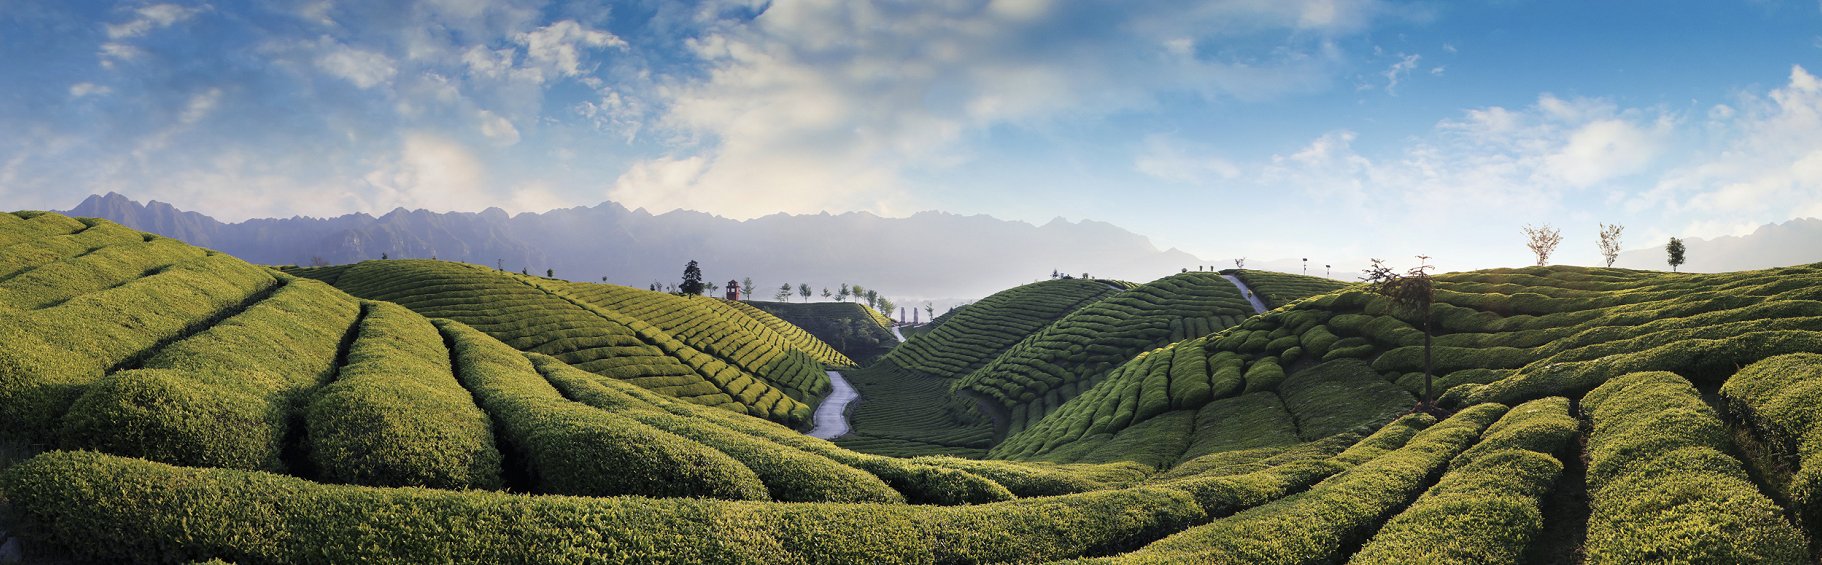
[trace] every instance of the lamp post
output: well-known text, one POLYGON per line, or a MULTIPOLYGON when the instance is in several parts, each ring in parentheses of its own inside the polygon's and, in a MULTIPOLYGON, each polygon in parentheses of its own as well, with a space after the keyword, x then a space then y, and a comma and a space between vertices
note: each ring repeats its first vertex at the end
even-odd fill
POLYGON ((1331 273, 1332 265, 1325 264, 1325 278, 1332 278, 1331 273))
POLYGON ((1302 258, 1303 266, 1303 270, 1302 274, 1307 276, 1308 258, 1302 258))

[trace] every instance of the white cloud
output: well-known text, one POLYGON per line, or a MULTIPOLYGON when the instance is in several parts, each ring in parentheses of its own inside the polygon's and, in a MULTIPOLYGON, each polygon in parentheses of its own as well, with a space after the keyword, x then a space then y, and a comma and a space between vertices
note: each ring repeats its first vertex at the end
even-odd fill
POLYGON ((1389 94, 1396 95, 1397 88, 1402 78, 1409 76, 1418 66, 1421 56, 1414 54, 1408 55, 1400 53, 1398 61, 1394 63, 1381 74, 1386 80, 1385 91, 1389 94))
POLYGON ((519 142, 520 134, 511 121, 488 110, 479 110, 477 114, 479 129, 484 136, 499 146, 510 146, 519 142))
POLYGON ((315 65, 324 72, 347 81, 362 89, 368 89, 385 83, 393 78, 397 73, 397 67, 392 59, 380 53, 349 47, 326 37, 321 40, 325 50, 315 59, 315 65))
POLYGON ((111 93, 112 89, 109 87, 88 82, 80 82, 70 86, 69 91, 70 96, 74 98, 80 98, 90 96, 97 96, 111 93))
POLYGON ((1717 148, 1703 151, 1662 173, 1650 188, 1627 199, 1626 206, 1633 211, 1664 210, 1672 217, 1687 218, 1690 236, 1728 235, 1730 226, 1768 223, 1805 215, 1822 215, 1822 82, 1801 66, 1793 66, 1786 84, 1763 95, 1743 95, 1737 103, 1710 108, 1710 133, 1718 138, 1717 148))
POLYGON ((206 10, 208 6, 188 7, 173 4, 155 4, 138 8, 133 11, 133 18, 119 23, 105 25, 105 31, 110 40, 118 40, 141 37, 155 30, 165 28, 187 20, 206 10))
POLYGON ((518 34, 513 40, 526 48, 525 65, 544 71, 546 77, 573 77, 582 74, 581 63, 583 50, 611 47, 625 48, 627 44, 620 38, 610 33, 585 27, 573 20, 562 20, 535 30, 518 34))
MULTIPOLYGON (((639 194, 639 205, 665 209, 699 203, 715 212, 743 218, 776 211, 881 210, 906 197, 905 171, 937 172, 971 160, 970 135, 997 126, 1043 129, 1053 123, 1155 106, 1161 93, 1186 93, 1212 99, 1256 100, 1321 89, 1342 72, 1346 59, 1334 38, 1358 30, 1387 9, 1377 1, 1225 2, 1183 6, 1145 5, 1118 12, 1118 21, 1097 20, 1092 33, 1082 33, 1083 18, 1105 18, 1106 14, 1075 2, 1001 2, 912 10, 893 3, 801 0, 771 2, 756 19, 719 21, 711 8, 688 46, 707 68, 700 74, 660 79, 647 103, 659 117, 653 124, 677 140, 675 157, 628 172, 617 194, 639 194), (704 157, 688 190, 650 191, 650 169, 674 164, 682 156, 704 157), (1198 55, 1197 43, 1237 37, 1273 44, 1259 53, 1198 55)), ((578 109, 594 118, 622 119, 611 109, 638 105, 607 95, 578 109)))
POLYGON ((1627 121, 1619 119, 1603 119, 1586 124, 1575 130, 1559 150, 1545 158, 1545 173, 1576 187, 1584 187, 1643 171, 1657 156, 1663 144, 1659 138, 1668 133, 1666 127, 1653 132, 1627 121))
POLYGON ((489 178, 486 167, 473 151, 454 140, 432 134, 419 132, 406 134, 397 155, 382 162, 363 177, 370 189, 360 196, 362 210, 383 211, 398 207, 413 209, 421 208, 436 211, 476 211, 491 205, 493 201, 487 190, 489 178))

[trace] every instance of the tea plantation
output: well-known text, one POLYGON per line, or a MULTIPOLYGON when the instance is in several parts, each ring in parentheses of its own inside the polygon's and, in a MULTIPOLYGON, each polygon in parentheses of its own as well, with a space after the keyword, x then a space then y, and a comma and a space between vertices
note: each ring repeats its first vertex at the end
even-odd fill
POLYGON ((1254 316, 1240 292, 1216 273, 1185 273, 1138 285, 1054 281, 1019 287, 968 306, 873 364, 847 372, 863 393, 851 435, 829 443, 790 428, 828 383, 808 375, 851 363, 824 342, 742 304, 514 275, 460 263, 397 260, 282 272, 97 220, 23 211, 0 216, 0 538, 17 538, 29 560, 57 563, 429 563, 964 563, 1011 562, 1278 563, 1815 563, 1822 519, 1822 264, 1717 275, 1570 267, 1503 269, 1438 275, 1434 313, 1437 410, 1413 410, 1423 389, 1421 322, 1360 287, 1263 272, 1237 273, 1275 308, 1254 316))
POLYGON ((460 321, 520 349, 549 355, 602 376, 619 379, 699 404, 739 411, 791 425, 807 420, 814 399, 829 389, 823 364, 845 364, 846 358, 802 335, 787 337, 757 318, 716 299, 683 297, 613 285, 578 283, 526 276, 468 264, 425 260, 389 260, 322 269, 289 269, 300 276, 317 276, 358 297, 397 303, 426 316, 460 321))

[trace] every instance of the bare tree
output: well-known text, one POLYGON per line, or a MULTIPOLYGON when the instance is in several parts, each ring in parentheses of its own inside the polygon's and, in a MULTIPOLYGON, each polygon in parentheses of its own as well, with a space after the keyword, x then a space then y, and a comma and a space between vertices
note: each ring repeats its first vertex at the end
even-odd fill
POLYGON ((1560 243, 1562 238, 1559 230, 1545 224, 1540 227, 1524 226, 1523 230, 1528 239, 1527 245, 1537 257, 1537 266, 1544 266, 1548 264, 1549 257, 1560 243))
POLYGON ((1418 256, 1420 264, 1401 275, 1378 259, 1373 259, 1363 279, 1372 291, 1391 300, 1395 310, 1420 318, 1419 325, 1424 334, 1424 388, 1421 406, 1428 408, 1434 403, 1431 350, 1432 336, 1430 312, 1434 297, 1434 286, 1429 271, 1435 268, 1427 263, 1429 256, 1418 256))
POLYGON ((1599 248, 1607 267, 1611 268, 1617 259, 1621 249, 1621 238, 1624 226, 1619 224, 1609 225, 1601 223, 1599 237, 1599 248))
POLYGON ((1241 257, 1239 258, 1235 258, 1233 261, 1237 269, 1245 269, 1245 264, 1246 258, 1241 257))
POLYGON ((308 264, 312 267, 325 267, 331 265, 328 261, 320 256, 312 256, 308 264))

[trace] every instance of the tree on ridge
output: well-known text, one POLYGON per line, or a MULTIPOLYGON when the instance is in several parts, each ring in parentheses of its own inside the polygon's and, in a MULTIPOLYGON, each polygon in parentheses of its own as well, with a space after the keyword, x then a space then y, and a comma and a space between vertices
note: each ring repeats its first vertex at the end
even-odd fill
POLYGON ((1621 236, 1625 226, 1617 224, 1610 225, 1600 224, 1599 247, 1601 253, 1607 267, 1611 268, 1617 259, 1621 249, 1621 236))
POLYGON ((1666 249, 1668 256, 1668 262, 1675 273, 1679 266, 1685 263, 1685 256, 1686 248, 1682 240, 1673 236, 1666 245, 1666 249))
POLYGON ((683 280, 680 290, 685 297, 700 295, 704 289, 703 276, 697 261, 691 259, 687 264, 683 276, 683 280))
POLYGON ((1426 408, 1431 407, 1434 400, 1433 390, 1431 308, 1434 298, 1434 288, 1432 279, 1429 273, 1434 267, 1428 264, 1429 256, 1418 256, 1420 265, 1402 274, 1385 265, 1383 260, 1373 259, 1363 279, 1372 291, 1391 300, 1394 309, 1419 318, 1419 325, 1424 334, 1424 388, 1420 406, 1426 408))
POLYGON ((1527 237, 1527 246, 1537 257, 1536 266, 1543 266, 1547 265, 1549 257, 1561 241, 1562 237, 1559 230, 1546 224, 1536 228, 1528 224, 1521 228, 1527 237))

